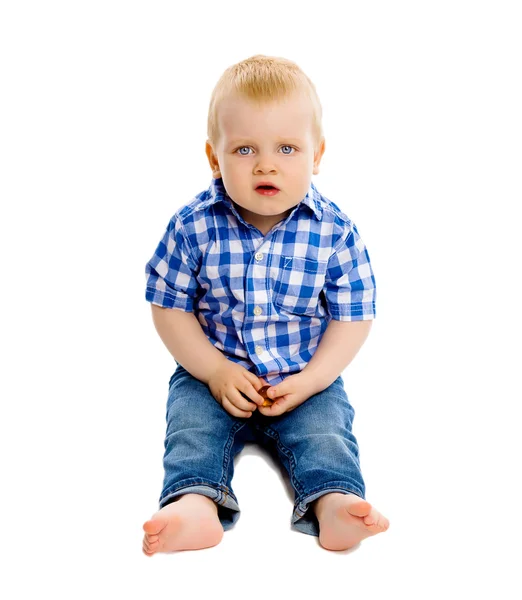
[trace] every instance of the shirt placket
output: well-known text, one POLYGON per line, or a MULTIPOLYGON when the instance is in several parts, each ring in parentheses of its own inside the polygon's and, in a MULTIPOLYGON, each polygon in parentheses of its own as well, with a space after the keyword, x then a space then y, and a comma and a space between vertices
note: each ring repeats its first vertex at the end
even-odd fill
POLYGON ((276 366, 266 331, 267 318, 269 314, 270 301, 269 294, 269 259, 270 241, 265 239, 253 254, 246 270, 245 311, 245 318, 243 326, 243 337, 250 359, 257 368, 258 373, 262 375, 274 370, 276 366))

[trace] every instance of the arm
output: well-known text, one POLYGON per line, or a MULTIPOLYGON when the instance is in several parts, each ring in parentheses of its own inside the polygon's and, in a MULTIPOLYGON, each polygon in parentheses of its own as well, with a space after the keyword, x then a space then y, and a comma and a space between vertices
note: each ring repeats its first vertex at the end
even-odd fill
POLYGON ((238 417, 249 417, 258 405, 262 405, 265 399, 256 392, 266 383, 241 365, 229 359, 209 341, 193 311, 194 302, 198 295, 198 281, 195 274, 199 268, 198 259, 190 245, 190 240, 177 213, 171 220, 153 256, 146 265, 147 282, 146 299, 151 303, 154 325, 161 339, 178 364, 194 377, 208 386, 214 398, 232 415, 238 417))
POLYGON ((215 399, 233 416, 249 418, 257 406, 263 404, 265 399, 256 392, 266 383, 240 365, 227 359, 222 352, 213 346, 204 333, 198 320, 192 312, 166 308, 151 303, 154 325, 163 342, 176 361, 194 377, 207 385, 215 399))
POLYGON ((325 282, 324 293, 330 315, 334 317, 330 322, 312 358, 302 372, 317 393, 330 385, 352 361, 364 343, 370 331, 375 313, 375 301, 376 295, 375 280, 371 266, 368 252, 354 224, 346 227, 343 235, 336 245, 334 253, 330 257, 325 282))
POLYGON ((353 359, 367 338, 373 320, 351 321, 339 321, 332 318, 311 360, 301 372, 286 378, 283 382, 272 387, 268 391, 268 396, 275 402, 271 407, 260 407, 258 411, 267 416, 277 416, 294 409, 313 395, 318 393, 327 388, 339 375, 353 359))
POLYGON ((151 303, 153 320, 156 329, 163 342, 176 361, 180 364, 193 376, 208 385, 210 375, 216 371, 220 364, 226 364, 228 361, 222 353, 210 343, 194 313, 176 309, 165 308, 151 303))
POLYGON ((276 416, 292 410, 304 402, 311 396, 325 389, 335 381, 340 374, 351 362, 367 338, 375 313, 375 281, 367 250, 354 224, 347 223, 342 236, 337 243, 329 259, 323 290, 329 313, 332 317, 310 361, 301 372, 288 377, 281 383, 267 390, 268 397, 275 400, 272 407, 260 408, 260 412, 269 416, 276 416))
POLYGON ((302 372, 307 378, 314 393, 318 393, 330 385, 352 361, 368 337, 373 321, 369 320, 355 321, 341 321, 332 319, 329 324, 311 360, 302 372))

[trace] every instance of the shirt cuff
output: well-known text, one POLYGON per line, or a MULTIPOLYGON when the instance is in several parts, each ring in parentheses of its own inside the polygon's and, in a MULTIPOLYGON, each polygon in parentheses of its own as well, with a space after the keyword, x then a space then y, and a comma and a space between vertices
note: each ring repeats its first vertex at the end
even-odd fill
POLYGON ((154 288, 146 287, 146 300, 154 304, 167 308, 177 308, 189 312, 193 312, 193 301, 191 297, 185 294, 179 294, 175 295, 167 291, 161 291, 154 288))
POLYGON ((337 320, 344 321, 350 321, 371 320, 376 317, 376 309, 375 302, 367 302, 365 303, 360 303, 348 305, 337 305, 333 306, 329 305, 328 309, 332 317, 337 320))

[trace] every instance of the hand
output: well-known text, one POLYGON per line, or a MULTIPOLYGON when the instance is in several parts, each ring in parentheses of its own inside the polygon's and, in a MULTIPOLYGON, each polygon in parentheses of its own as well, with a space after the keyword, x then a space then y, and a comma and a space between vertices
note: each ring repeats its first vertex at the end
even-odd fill
POLYGON ((290 412, 300 405, 316 392, 311 383, 308 377, 303 371, 294 375, 289 376, 282 382, 274 386, 267 390, 267 394, 270 400, 274 401, 271 407, 259 407, 259 412, 265 416, 278 416, 286 412, 290 412))
POLYGON ((249 371, 239 364, 227 359, 226 361, 220 363, 219 367, 209 378, 208 385, 213 396, 220 405, 232 416, 249 418, 257 407, 263 404, 264 400, 257 392, 262 386, 269 385, 265 381, 249 371), (250 401, 241 394, 243 393, 252 401, 250 401))

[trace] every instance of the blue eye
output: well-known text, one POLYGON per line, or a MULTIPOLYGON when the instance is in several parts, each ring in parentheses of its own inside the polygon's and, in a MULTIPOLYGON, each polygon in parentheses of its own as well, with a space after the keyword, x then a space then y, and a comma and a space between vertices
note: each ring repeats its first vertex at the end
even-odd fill
MULTIPOLYGON (((234 152, 238 153, 243 156, 248 156, 250 153, 251 148, 247 146, 244 146, 239 148, 234 152), (244 153, 243 150, 247 150, 244 153)), ((288 151, 284 151, 283 150, 283 154, 288 155, 292 154, 295 150, 296 149, 291 146, 287 145, 280 147, 284 150, 284 149, 288 149, 288 151)))

